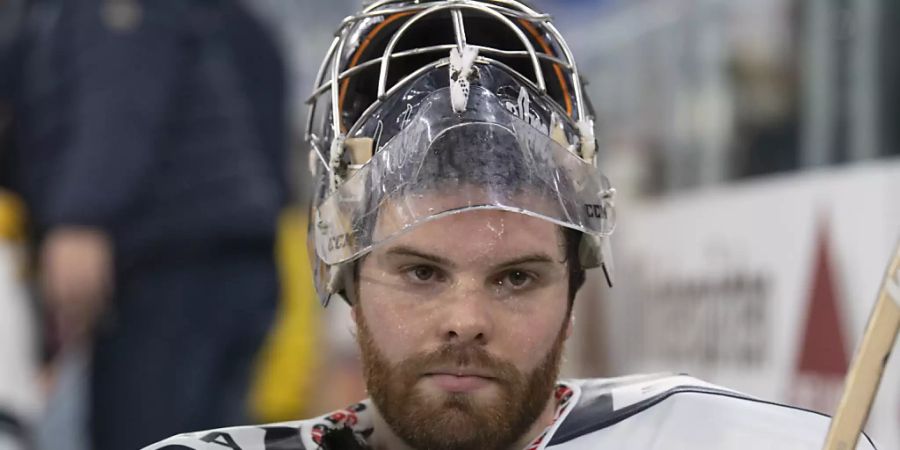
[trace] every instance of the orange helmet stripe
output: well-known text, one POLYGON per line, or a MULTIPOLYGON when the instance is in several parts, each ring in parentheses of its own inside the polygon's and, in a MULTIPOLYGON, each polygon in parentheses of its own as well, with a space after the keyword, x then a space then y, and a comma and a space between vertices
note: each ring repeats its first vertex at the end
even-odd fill
MULTIPOLYGON (((349 70, 356 66, 365 50, 380 31, 389 24, 403 17, 411 15, 415 12, 400 12, 387 17, 384 21, 380 23, 372 29, 363 40, 355 52, 347 68, 349 70)), ((348 76, 341 84, 339 98, 339 110, 343 113, 343 106, 350 80, 348 76)), ((342 123, 340 128, 344 129, 344 124, 342 123)))
MULTIPOLYGON (((553 63, 554 71, 559 79, 567 113, 571 118, 573 114, 573 107, 567 83, 561 68, 558 63, 553 63)), ((521 18, 519 22, 535 39, 543 49, 546 54, 550 55, 554 55, 548 43, 533 25, 529 22, 521 18)))

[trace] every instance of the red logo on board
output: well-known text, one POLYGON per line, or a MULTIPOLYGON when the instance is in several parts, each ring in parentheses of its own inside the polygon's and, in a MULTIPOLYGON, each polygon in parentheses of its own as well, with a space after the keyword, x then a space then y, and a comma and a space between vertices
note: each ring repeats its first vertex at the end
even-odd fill
POLYGON ((796 405, 831 414, 835 411, 840 398, 844 377, 849 365, 838 298, 838 280, 835 274, 833 254, 830 246, 828 228, 824 226, 819 231, 816 245, 807 306, 806 320, 790 398, 796 405))

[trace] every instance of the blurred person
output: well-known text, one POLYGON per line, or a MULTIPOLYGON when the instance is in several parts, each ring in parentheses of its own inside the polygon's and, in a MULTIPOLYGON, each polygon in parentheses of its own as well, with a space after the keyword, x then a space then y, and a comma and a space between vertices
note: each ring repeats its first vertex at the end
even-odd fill
POLYGON ((13 88, 19 50, 19 34, 23 5, 20 1, 0 2, 0 450, 23 450, 28 448, 40 408, 38 377, 39 356, 36 323, 29 293, 26 266, 26 239, 25 210, 18 196, 8 189, 11 171, 9 163, 14 142, 12 130, 13 118, 13 88))
POLYGON ((17 69, 21 64, 21 32, 25 7, 24 0, 8 0, 0 2, 0 185, 9 186, 12 169, 10 162, 14 143, 13 132, 13 118, 14 92, 19 73, 17 69))
POLYGON ((273 251, 278 214, 287 201, 284 67, 275 43, 260 22, 237 0, 80 0, 33 0, 24 31, 21 83, 14 91, 18 114, 12 181, 32 213, 38 246, 42 294, 52 312, 63 353, 69 354, 85 347, 91 353, 89 407, 90 448, 98 450, 137 448, 181 430, 222 426, 247 421, 247 396, 253 362, 271 324, 279 291, 273 251))
MULTIPOLYGON (((370 399, 310 420, 185 433, 147 448, 157 450, 227 448, 248 450, 281 449, 650 449, 820 449, 828 426, 827 416, 757 399, 686 376, 660 374, 604 379, 557 379, 563 350, 573 328, 572 304, 589 268, 600 268, 610 286, 613 275, 608 240, 614 228, 613 188, 597 166, 592 118, 574 62, 548 18, 519 1, 376 2, 343 23, 317 86, 310 137, 318 189, 313 196, 310 235, 317 289, 323 303, 346 301, 350 305, 370 399)), ((875 448, 865 438, 858 449, 875 448)), ((328 382, 321 390, 337 388, 328 382)))

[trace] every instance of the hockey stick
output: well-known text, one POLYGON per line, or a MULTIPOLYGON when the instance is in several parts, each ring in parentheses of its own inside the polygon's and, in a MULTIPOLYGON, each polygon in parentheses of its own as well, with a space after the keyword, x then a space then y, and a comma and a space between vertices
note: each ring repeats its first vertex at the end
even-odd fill
POLYGON ((890 264, 877 300, 868 322, 863 338, 857 350, 845 381, 843 394, 836 413, 831 423, 824 448, 826 450, 848 450, 855 449, 861 431, 866 422, 886 364, 900 328, 900 245, 899 243, 890 264))

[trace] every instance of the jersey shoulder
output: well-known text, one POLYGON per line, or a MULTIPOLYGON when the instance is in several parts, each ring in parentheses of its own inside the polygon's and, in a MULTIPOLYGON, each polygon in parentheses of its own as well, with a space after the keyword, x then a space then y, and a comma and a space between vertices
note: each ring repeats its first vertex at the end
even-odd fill
MULTIPOLYGON (((622 450, 678 448, 738 450, 765 448, 769 450, 821 450, 829 424, 829 416, 820 413, 753 397, 685 375, 653 374, 617 378, 572 380, 568 382, 580 392, 575 406, 553 433, 547 447, 556 450, 570 450, 611 447, 622 450)), ((876 449, 867 436, 862 436, 857 450, 876 449)))
POLYGON ((297 421, 262 425, 233 427, 180 434, 147 447, 143 450, 219 450, 228 449, 253 450, 263 450, 275 448, 289 450, 306 450, 311 447, 307 446, 301 431, 314 420, 297 421))
POLYGON ((221 450, 225 449, 246 450, 296 450, 319 449, 322 438, 329 432, 345 428, 349 428, 361 438, 365 438, 372 432, 371 404, 369 400, 365 400, 343 409, 334 411, 311 419, 260 425, 234 427, 180 434, 145 448, 144 450, 221 450))

